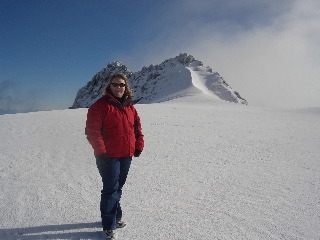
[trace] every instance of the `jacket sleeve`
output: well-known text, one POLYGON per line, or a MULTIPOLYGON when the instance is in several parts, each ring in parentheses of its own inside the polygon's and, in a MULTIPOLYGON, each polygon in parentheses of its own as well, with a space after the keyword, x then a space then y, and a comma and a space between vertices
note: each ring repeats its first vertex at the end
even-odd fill
POLYGON ((136 150, 140 150, 142 151, 144 147, 144 136, 142 132, 142 130, 140 118, 135 108, 134 109, 134 126, 136 142, 135 143, 135 148, 136 150))
POLYGON ((103 140, 102 131, 103 116, 102 109, 103 108, 99 106, 102 103, 96 102, 88 109, 87 118, 86 122, 85 133, 89 142, 94 150, 94 155, 96 156, 106 152, 105 145, 103 140))

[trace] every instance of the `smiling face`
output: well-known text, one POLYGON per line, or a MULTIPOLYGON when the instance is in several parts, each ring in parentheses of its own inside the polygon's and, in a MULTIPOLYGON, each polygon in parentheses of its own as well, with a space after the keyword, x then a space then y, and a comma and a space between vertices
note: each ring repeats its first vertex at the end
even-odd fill
POLYGON ((121 98, 125 92, 125 80, 121 78, 114 78, 112 81, 110 88, 112 93, 114 97, 121 98))

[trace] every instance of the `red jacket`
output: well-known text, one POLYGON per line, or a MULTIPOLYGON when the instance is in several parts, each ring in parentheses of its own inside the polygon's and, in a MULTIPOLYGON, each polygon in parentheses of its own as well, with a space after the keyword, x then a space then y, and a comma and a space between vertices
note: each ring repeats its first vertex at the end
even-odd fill
POLYGON ((93 148, 95 156, 106 153, 108 157, 128 157, 133 156, 135 150, 143 150, 144 142, 140 119, 136 110, 131 101, 127 100, 122 104, 114 97, 108 94, 99 99, 88 109, 85 133, 89 142, 93 148))

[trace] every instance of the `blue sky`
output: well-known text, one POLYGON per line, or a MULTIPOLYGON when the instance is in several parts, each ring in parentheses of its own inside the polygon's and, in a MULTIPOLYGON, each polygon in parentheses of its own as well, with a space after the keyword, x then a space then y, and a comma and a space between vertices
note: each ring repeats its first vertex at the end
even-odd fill
POLYGON ((118 60, 127 65, 130 70, 135 71, 151 64, 158 64, 168 58, 174 57, 181 53, 188 53, 220 73, 228 83, 253 105, 258 106, 283 107, 320 107, 320 85, 319 81, 320 45, 320 2, 315 0, 301 0, 263 1, 245 0, 241 1, 205 0, 166 0, 162 1, 142 0, 11 0, 0 0, 0 110, 27 111, 42 109, 64 109, 71 106, 78 90, 86 84, 93 76, 110 62, 118 60))

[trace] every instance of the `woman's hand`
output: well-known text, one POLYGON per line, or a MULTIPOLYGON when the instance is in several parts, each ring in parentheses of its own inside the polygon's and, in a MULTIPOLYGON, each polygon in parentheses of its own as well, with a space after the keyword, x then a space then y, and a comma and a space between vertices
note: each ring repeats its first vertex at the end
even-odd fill
POLYGON ((134 157, 139 157, 142 151, 137 149, 136 148, 134 155, 134 157))
POLYGON ((105 154, 107 153, 103 153, 103 154, 98 155, 97 154, 96 159, 100 161, 105 161, 109 159, 107 155, 105 154))

